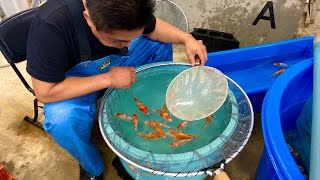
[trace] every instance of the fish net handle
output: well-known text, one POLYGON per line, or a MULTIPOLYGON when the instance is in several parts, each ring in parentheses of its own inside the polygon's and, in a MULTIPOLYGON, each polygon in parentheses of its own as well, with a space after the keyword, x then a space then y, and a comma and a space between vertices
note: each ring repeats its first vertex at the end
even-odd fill
POLYGON ((224 169, 224 163, 221 163, 220 167, 215 170, 212 173, 209 169, 206 173, 207 174, 211 176, 213 176, 211 177, 215 180, 230 180, 229 176, 228 175, 224 169))
POLYGON ((141 176, 153 176, 156 174, 150 173, 143 173, 139 172, 137 167, 134 166, 129 164, 130 165, 128 165, 130 169, 136 173, 141 176))
POLYGON ((223 168, 220 168, 218 169, 213 172, 213 176, 212 176, 214 180, 230 180, 229 176, 227 174, 223 168))
POLYGON ((198 55, 196 53, 195 58, 195 66, 200 66, 201 62, 201 61, 198 55))

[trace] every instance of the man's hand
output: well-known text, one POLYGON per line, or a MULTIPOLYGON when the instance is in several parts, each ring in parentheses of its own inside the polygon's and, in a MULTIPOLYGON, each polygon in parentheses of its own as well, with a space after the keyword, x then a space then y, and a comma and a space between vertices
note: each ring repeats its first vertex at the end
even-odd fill
POLYGON ((83 77, 77 77, 73 76, 69 77, 66 77, 63 81, 55 83, 46 82, 33 78, 32 79, 33 86, 37 97, 39 101, 45 103, 50 103, 70 99, 85 95, 94 92, 107 88, 112 87, 121 88, 125 88, 129 87, 136 81, 136 77, 135 68, 131 67, 112 67, 109 72, 93 76, 83 77))
POLYGON ((110 78, 110 85, 111 87, 120 88, 126 88, 131 87, 131 86, 136 80, 136 75, 135 68, 131 67, 112 67, 108 73, 110 78))
POLYGON ((202 41, 198 41, 191 36, 193 35, 191 35, 187 37, 184 42, 185 46, 185 50, 188 58, 192 66, 196 65, 195 64, 195 61, 194 56, 197 55, 198 55, 201 61, 201 66, 203 66, 207 60, 208 58, 207 54, 207 50, 205 46, 200 42, 202 41))
POLYGON ((198 41, 190 34, 181 30, 174 26, 164 21, 159 18, 156 18, 156 25, 155 30, 151 33, 146 36, 151 39, 156 41, 160 41, 165 43, 180 44, 184 44, 185 46, 186 55, 187 55, 189 60, 193 67, 195 64, 195 60, 193 56, 198 55, 201 61, 201 65, 203 66, 207 60, 207 58, 208 60, 206 47, 199 41, 198 41))

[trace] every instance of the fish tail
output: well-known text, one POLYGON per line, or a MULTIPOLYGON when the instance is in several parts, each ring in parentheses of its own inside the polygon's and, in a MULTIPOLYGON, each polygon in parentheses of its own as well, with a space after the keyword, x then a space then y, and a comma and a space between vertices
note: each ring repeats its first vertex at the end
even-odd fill
POLYGON ((163 109, 162 109, 165 114, 167 107, 166 106, 166 102, 163 106, 163 109))
POLYGON ((169 130, 172 131, 176 131, 176 128, 174 128, 170 127, 169 130))
POLYGON ((202 133, 200 133, 200 134, 194 137, 194 138, 198 138, 198 137, 202 136, 202 133))

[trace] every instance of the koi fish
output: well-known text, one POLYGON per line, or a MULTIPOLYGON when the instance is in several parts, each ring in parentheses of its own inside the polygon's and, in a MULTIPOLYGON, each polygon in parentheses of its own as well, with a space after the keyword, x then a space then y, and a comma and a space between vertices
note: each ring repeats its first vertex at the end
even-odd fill
POLYGON ((134 96, 134 100, 140 111, 147 115, 149 115, 149 112, 146 106, 135 97, 134 96))
POLYGON ((155 131, 162 137, 163 137, 167 136, 165 134, 160 127, 156 126, 154 126, 155 131))
POLYGON ((161 137, 162 136, 158 133, 154 133, 146 134, 138 133, 141 137, 149 139, 156 139, 161 137))
POLYGON ((167 136, 168 135, 181 140, 182 139, 192 139, 197 137, 189 134, 186 134, 181 132, 173 131, 169 131, 171 132, 167 132, 167 136))
POLYGON ((133 114, 132 120, 134 125, 135 131, 137 131, 138 125, 138 118, 137 114, 133 114))
POLYGON ((179 139, 172 142, 169 146, 172 147, 176 147, 181 145, 185 143, 190 141, 192 138, 188 138, 190 139, 179 139))
POLYGON ((177 129, 181 129, 186 127, 191 121, 185 121, 181 123, 177 126, 177 129))
POLYGON ((289 65, 284 63, 278 62, 276 62, 272 64, 275 66, 280 67, 287 67, 289 65))
POLYGON ((170 128, 170 127, 162 123, 161 123, 154 121, 146 121, 144 122, 147 126, 151 127, 155 127, 156 126, 166 128, 170 128))
POLYGON ((132 119, 129 115, 122 113, 116 113, 115 116, 121 119, 131 121, 132 119))
POLYGON ((155 112, 159 113, 160 117, 164 120, 170 122, 172 122, 172 119, 168 113, 166 113, 166 103, 165 105, 164 103, 163 108, 162 110, 155 110, 155 112))
POLYGON ((277 71, 271 76, 274 76, 282 74, 284 71, 285 73, 285 69, 281 69, 277 71))
POLYGON ((206 121, 205 126, 206 128, 210 123, 211 122, 214 115, 209 115, 211 116, 206 117, 206 121))

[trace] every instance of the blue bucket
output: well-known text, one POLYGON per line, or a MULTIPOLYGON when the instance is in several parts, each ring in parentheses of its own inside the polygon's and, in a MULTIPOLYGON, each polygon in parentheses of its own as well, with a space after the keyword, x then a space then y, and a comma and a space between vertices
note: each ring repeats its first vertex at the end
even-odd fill
POLYGON ((296 122, 303 108, 306 101, 312 96, 313 82, 313 59, 307 59, 291 67, 277 79, 268 92, 263 101, 262 115, 262 127, 265 144, 256 173, 256 179, 261 180, 286 179, 290 179, 294 180, 305 179, 294 160, 288 148, 284 135, 287 132, 292 131, 297 129, 296 122))

